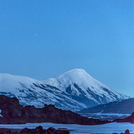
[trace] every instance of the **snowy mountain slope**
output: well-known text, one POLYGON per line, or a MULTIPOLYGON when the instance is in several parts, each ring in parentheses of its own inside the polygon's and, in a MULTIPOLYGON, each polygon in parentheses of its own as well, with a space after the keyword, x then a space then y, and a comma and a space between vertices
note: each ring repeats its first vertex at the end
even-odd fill
POLYGON ((19 100, 21 104, 26 105, 34 105, 37 107, 43 107, 45 103, 46 104, 53 104, 57 106, 58 107, 64 108, 65 104, 67 106, 65 107, 70 107, 73 109, 78 109, 81 107, 87 107, 80 103, 79 103, 72 99, 66 96, 65 92, 64 94, 60 89, 50 86, 52 85, 47 85, 40 81, 36 80, 27 77, 8 75, 10 74, 0 74, 0 94, 3 94, 10 97, 17 97, 19 100))
POLYGON ((8 74, 0 74, 0 94, 3 94, 10 97, 16 96, 19 100, 21 104, 26 105, 34 105, 37 107, 43 107, 45 103, 46 104, 54 104, 57 108, 67 109, 75 111, 101 104, 107 103, 113 101, 118 101, 129 98, 129 97, 126 96, 118 93, 110 89, 93 78, 83 70, 81 69, 76 69, 69 71, 61 75, 57 78, 49 78, 51 79, 41 81, 22 76, 15 76, 8 74))
POLYGON ((81 97, 81 101, 87 100, 85 101, 88 101, 83 103, 86 104, 90 107, 92 106, 92 102, 94 106, 95 105, 107 103, 113 101, 119 101, 123 99, 127 99, 128 97, 119 93, 115 92, 117 91, 112 90, 103 84, 96 80, 92 77, 85 71, 82 69, 76 69, 69 71, 61 75, 57 78, 51 78, 47 80, 44 81, 44 83, 46 83, 50 85, 52 85, 68 93, 72 98, 76 98, 76 96, 79 100, 81 97))

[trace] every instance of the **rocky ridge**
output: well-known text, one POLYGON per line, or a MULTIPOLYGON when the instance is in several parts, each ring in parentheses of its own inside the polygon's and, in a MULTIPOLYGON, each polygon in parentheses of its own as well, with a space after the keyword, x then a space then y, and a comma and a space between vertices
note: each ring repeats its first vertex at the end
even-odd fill
POLYGON ((67 130, 57 130, 51 127, 47 129, 43 129, 43 127, 41 126, 36 127, 35 129, 31 129, 25 128, 21 130, 13 130, 5 128, 0 128, 0 134, 67 134, 71 133, 67 130))
POLYGON ((36 108, 33 106, 27 106, 23 107, 23 106, 19 104, 19 102, 17 98, 10 98, 6 96, 2 95, 0 95, 0 107, 1 113, 0 120, 0 124, 16 124, 33 123, 48 122, 64 124, 73 124, 90 125, 95 125, 107 123, 109 121, 101 121, 97 119, 89 119, 85 117, 81 116, 80 115, 68 110, 69 111, 59 109, 57 108, 53 105, 49 105, 45 104, 46 105, 42 108, 36 108))

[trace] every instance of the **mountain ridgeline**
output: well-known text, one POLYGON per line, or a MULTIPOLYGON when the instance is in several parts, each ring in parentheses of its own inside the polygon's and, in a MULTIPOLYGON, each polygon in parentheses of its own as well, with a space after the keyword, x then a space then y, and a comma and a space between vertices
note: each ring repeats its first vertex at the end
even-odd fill
POLYGON ((111 113, 126 114, 132 114, 134 111, 134 104, 133 106, 134 102, 134 98, 130 98, 130 99, 123 100, 118 102, 118 101, 111 102, 106 104, 97 105, 97 106, 85 109, 82 110, 77 113, 84 113, 82 114, 87 113, 111 113))
POLYGON ((89 119, 80 115, 69 110, 62 110, 57 108, 53 105, 49 105, 45 104, 43 108, 36 108, 33 106, 28 106, 22 107, 24 106, 20 105, 18 99, 14 97, 12 98, 10 98, 4 95, 0 95, 0 124, 18 124, 33 123, 48 122, 64 124, 73 124, 90 125, 96 125, 108 123, 110 121, 101 121, 97 119, 89 119))
POLYGON ((0 95, 5 95, 9 97, 17 97, 19 101, 19 103, 23 105, 24 106, 29 105, 33 105, 38 108, 40 108, 44 106, 44 104, 52 104, 59 108, 66 110, 78 111, 79 110, 95 106, 101 104, 103 104, 115 101, 119 101, 130 98, 128 96, 118 93, 96 80, 92 77, 86 72, 82 69, 74 69, 63 74, 56 78, 52 78, 45 80, 39 81, 41 80, 37 80, 22 76, 16 76, 8 74, 0 74, 0 95))

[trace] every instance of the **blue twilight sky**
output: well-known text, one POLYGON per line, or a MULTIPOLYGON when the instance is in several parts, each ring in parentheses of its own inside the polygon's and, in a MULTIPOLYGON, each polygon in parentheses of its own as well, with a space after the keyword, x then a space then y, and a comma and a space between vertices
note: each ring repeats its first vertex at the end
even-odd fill
POLYGON ((37 79, 45 79, 51 77, 55 77, 69 70, 77 68, 81 68, 98 80, 113 89, 120 92, 134 97, 134 0, 1 0, 0 3, 0 73, 9 73, 15 75, 22 75, 37 79))

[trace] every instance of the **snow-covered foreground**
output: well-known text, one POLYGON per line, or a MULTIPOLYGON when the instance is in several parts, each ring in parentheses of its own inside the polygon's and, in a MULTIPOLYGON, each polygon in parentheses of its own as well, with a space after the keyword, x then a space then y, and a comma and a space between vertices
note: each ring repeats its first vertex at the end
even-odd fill
POLYGON ((111 123, 103 125, 84 125, 68 124, 62 124, 46 123, 29 123, 25 124, 21 124, 9 125, 0 124, 0 128, 7 128, 18 129, 22 129, 26 127, 29 128, 34 128, 40 125, 43 126, 44 129, 46 129, 50 127, 53 127, 57 129, 60 128, 65 128, 71 130, 71 134, 84 134, 88 133, 88 134, 92 133, 93 134, 93 133, 97 134, 95 133, 111 134, 116 132, 117 133, 125 132, 126 129, 129 129, 131 133, 134 133, 134 124, 128 123, 111 123))

